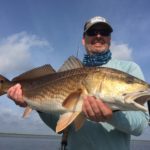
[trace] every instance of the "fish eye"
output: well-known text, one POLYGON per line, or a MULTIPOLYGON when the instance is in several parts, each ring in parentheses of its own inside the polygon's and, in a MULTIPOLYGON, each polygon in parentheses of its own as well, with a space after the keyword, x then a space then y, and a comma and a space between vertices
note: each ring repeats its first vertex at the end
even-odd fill
POLYGON ((0 80, 0 83, 4 83, 4 80, 0 80))

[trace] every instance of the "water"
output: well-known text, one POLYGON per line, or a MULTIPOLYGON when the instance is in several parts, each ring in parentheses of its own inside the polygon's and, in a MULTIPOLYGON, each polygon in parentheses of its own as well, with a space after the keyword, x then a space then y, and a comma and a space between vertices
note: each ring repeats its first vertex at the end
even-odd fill
POLYGON ((132 139, 131 146, 131 150, 150 150, 150 141, 139 140, 135 140, 133 141, 132 139))
MULTIPOLYGON (((39 135, 26 135, 8 134, 0 134, 0 150, 34 150, 32 149, 39 150, 58 150, 60 149, 60 145, 61 137, 59 136, 51 136, 43 135, 45 136, 39 135)), ((134 140, 132 140, 131 145, 131 150, 149 150, 150 148, 150 141, 134 140)))
POLYGON ((57 136, 41 136, 25 135, 15 135, 3 134, 5 135, 0 135, 0 150, 35 150, 33 149, 38 150, 59 150, 60 146, 60 142, 61 138, 57 136))

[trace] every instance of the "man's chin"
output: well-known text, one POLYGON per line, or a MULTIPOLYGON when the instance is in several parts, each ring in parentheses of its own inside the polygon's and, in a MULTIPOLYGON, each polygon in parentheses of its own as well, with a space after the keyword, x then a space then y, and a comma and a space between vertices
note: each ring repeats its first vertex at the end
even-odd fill
POLYGON ((100 53, 106 51, 105 49, 95 47, 92 51, 92 52, 96 53, 100 53))

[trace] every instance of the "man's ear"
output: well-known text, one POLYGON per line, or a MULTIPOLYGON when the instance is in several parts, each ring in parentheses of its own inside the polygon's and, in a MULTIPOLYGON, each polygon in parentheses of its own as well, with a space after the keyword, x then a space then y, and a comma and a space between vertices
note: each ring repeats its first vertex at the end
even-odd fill
POLYGON ((85 44, 85 36, 84 38, 83 36, 82 41, 83 47, 85 44))
POLYGON ((111 36, 109 37, 110 39, 110 43, 111 41, 111 36))
POLYGON ((109 47, 111 44, 111 35, 109 38, 109 47))

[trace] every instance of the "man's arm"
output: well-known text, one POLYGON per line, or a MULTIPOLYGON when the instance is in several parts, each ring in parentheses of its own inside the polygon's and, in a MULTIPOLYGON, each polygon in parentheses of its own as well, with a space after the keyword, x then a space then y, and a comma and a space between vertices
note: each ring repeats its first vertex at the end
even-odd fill
POLYGON ((143 133, 144 127, 145 129, 148 125, 148 117, 149 119, 148 113, 146 113, 139 111, 120 111, 113 113, 113 117, 106 121, 115 127, 117 129, 128 134, 131 134, 136 136, 141 135, 142 131, 143 133))

